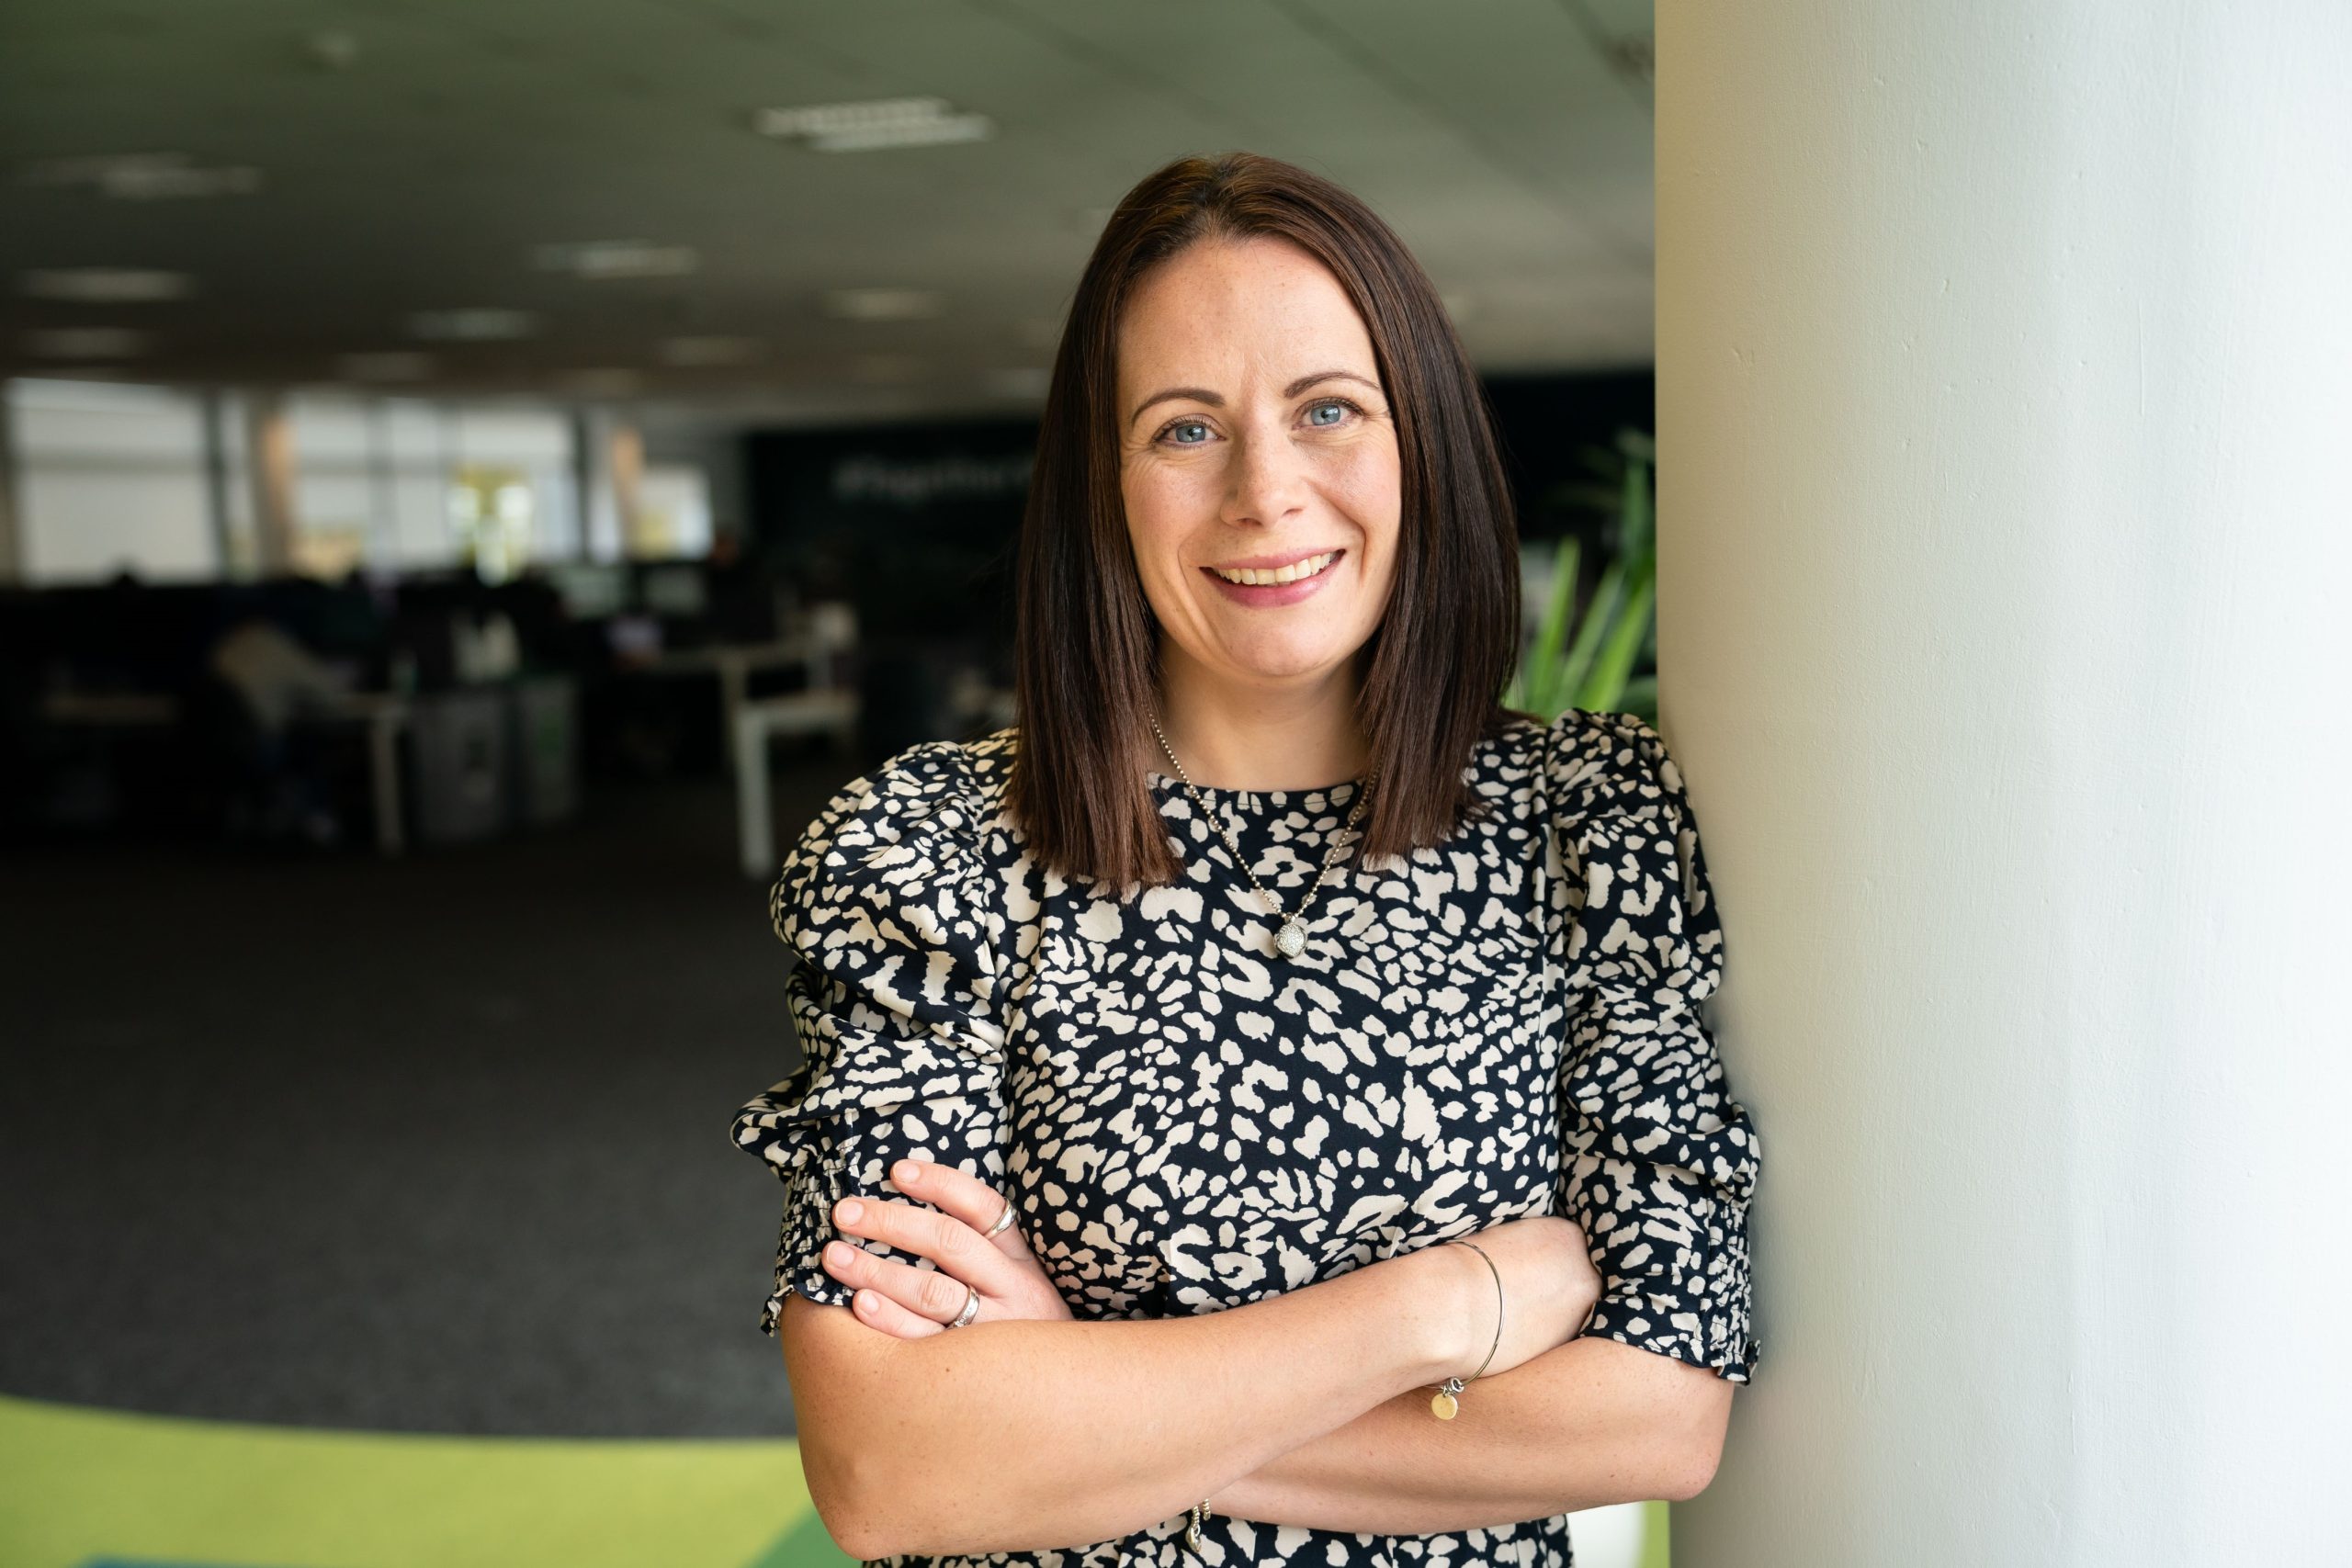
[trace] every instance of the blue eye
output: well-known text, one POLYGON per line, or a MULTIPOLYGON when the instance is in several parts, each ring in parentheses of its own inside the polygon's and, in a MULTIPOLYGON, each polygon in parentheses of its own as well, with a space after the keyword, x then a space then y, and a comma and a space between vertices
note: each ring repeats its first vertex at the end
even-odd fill
POLYGON ((1333 400, 1317 403, 1309 409, 1309 423, 1329 426, 1340 423, 1350 405, 1342 400, 1333 400), (1327 419, 1320 416, 1328 412, 1333 417, 1327 419))
POLYGON ((1205 439, 1206 426, 1200 421, 1182 421, 1170 425, 1166 434, 1172 436, 1181 432, 1190 431, 1202 433, 1198 439, 1179 437, 1175 443, 1181 445, 1197 445, 1205 439))

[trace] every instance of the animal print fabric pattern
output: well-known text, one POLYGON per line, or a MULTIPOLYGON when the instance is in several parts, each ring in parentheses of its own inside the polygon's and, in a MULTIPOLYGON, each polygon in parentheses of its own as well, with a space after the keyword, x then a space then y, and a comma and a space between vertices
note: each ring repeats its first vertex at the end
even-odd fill
MULTIPOLYGON (((912 747, 835 795, 786 858, 769 901, 776 934, 799 956, 786 986, 802 1063, 737 1113, 733 1142, 771 1167, 786 1189, 773 1285, 758 1326, 772 1335, 786 1292, 844 1306, 852 1293, 821 1267, 834 1202, 852 1194, 904 1201, 888 1172, 900 1156, 956 1165, 1008 1194, 1032 1250, 1080 1318, 1137 1319, 1227 1310, 1529 1213, 1565 1213, 1583 1228, 1604 1285, 1586 1331, 1748 1382, 1762 1347, 1752 1332, 1747 1215, 1761 1162, 1758 1131, 1730 1090, 1700 1004, 1721 984, 1724 943, 1685 784, 1657 733, 1635 716, 1571 710, 1550 726, 1520 716, 1480 742, 1469 773, 1483 807, 1445 843, 1368 868, 1344 852, 1308 913, 1309 949, 1295 961, 1276 953, 1272 915, 1178 781, 1154 773, 1150 784, 1187 869, 1181 881, 1125 901, 1033 863, 1001 805, 1018 731, 912 747)), ((1386 1535, 1270 1525, 1211 1515, 1197 1557, 1210 1564, 1477 1564, 1570 1568, 1569 1515, 1438 1534, 1386 1535)), ((1306 790, 1202 789, 1261 879, 1295 908, 1361 784, 1306 790)), ((1053 1551, 928 1559, 960 1568, 1110 1568, 1191 1562, 1182 1514, 1117 1540, 1053 1551)), ((928 1269, 930 1260, 851 1237, 877 1254, 928 1269)))

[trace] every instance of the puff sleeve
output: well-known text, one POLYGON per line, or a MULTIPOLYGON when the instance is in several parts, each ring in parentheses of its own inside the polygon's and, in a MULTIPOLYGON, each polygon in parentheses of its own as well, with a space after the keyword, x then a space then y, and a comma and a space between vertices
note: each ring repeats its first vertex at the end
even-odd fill
MULTIPOLYGON (((803 1053, 800 1066, 740 1110, 731 1127, 735 1145, 769 1165, 786 1190, 773 1289, 758 1322, 763 1333, 774 1336, 786 1292, 845 1306, 854 1292, 822 1268, 821 1247, 834 1237, 832 1205, 847 1195, 905 1200, 888 1173, 901 1156, 952 1165, 1001 1187, 1005 1168, 999 941, 1004 926, 981 841, 982 802, 964 748, 944 740, 913 747, 837 793, 788 853, 769 897, 772 924, 798 959, 786 982, 788 1010, 803 1053)), ((864 1237, 845 1238, 880 1256, 929 1269, 931 1261, 864 1237)))
POLYGON ((1734 1383, 1748 1382, 1762 1347, 1753 1333, 1747 1212, 1760 1169, 1760 1142, 1747 1110, 1734 1099, 1700 1004, 1721 984, 1724 944, 1683 778, 1657 731, 1636 716, 1569 710, 1552 728, 1546 774, 1559 864, 1554 894, 1566 907, 1557 929, 1574 986, 1561 1064, 1562 1166, 1555 1209, 1582 1226, 1604 1285, 1585 1332, 1709 1368, 1734 1383))

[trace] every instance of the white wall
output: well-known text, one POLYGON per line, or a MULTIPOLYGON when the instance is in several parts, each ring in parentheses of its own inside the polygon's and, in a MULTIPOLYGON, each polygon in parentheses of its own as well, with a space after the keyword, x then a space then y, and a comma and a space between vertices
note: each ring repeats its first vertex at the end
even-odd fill
POLYGON ((1770 1150, 1754 1215, 1762 1361, 1713 1487, 1673 1515, 1677 1568, 2034 1568, 2035 1564, 2312 1564, 2352 1561, 2347 1442, 2346 1117, 2352 1101, 2352 6, 2039 0, 1975 5, 1728 6, 1663 0, 1658 74, 1661 723, 1690 784, 1727 928, 1719 1038, 1770 1150))

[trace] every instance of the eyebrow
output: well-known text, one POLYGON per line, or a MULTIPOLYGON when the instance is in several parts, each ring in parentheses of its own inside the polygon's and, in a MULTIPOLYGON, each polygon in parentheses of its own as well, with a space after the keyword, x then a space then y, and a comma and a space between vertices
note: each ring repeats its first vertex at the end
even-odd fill
MULTIPOLYGON (((1143 400, 1129 415, 1130 426, 1149 408, 1159 402, 1190 399, 1216 407, 1225 406, 1221 395, 1204 388, 1179 387, 1163 389, 1143 400)), ((1292 381, 1282 391, 1284 398, 1295 397, 1309 388, 1325 380, 1340 379, 1355 381, 1377 392, 1383 391, 1378 383, 1356 373, 1341 369, 1329 369, 1306 375, 1292 381)))

